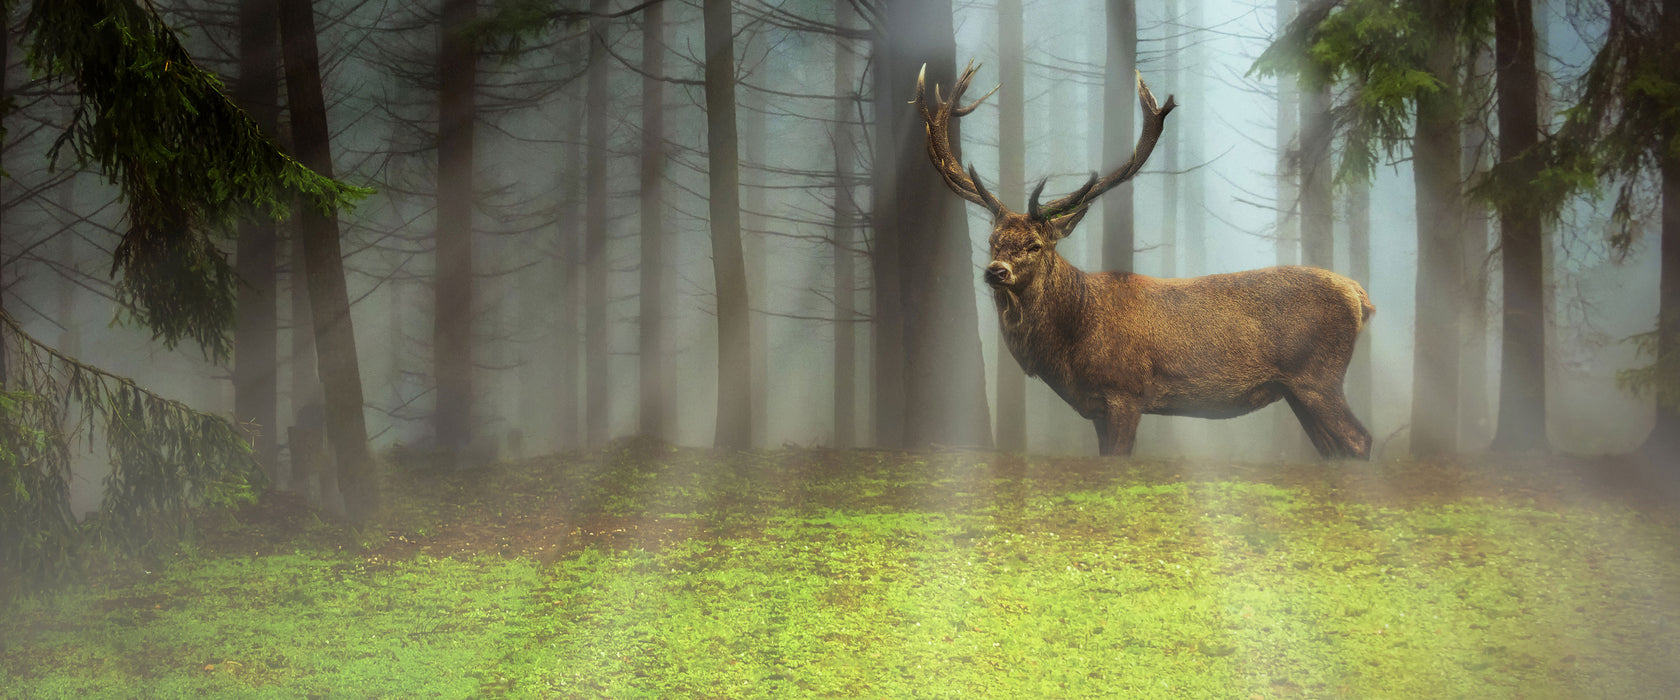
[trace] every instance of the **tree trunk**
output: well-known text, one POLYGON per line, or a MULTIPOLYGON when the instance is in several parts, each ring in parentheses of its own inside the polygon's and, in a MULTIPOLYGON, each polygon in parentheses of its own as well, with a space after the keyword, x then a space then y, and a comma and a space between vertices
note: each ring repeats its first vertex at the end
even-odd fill
MULTIPOLYGON (((1655 427, 1640 450, 1655 462, 1673 467, 1680 452, 1680 387, 1674 383, 1680 379, 1680 157, 1676 157, 1672 145, 1675 134, 1669 133, 1665 142, 1671 147, 1657 158, 1662 186, 1659 297, 1656 364, 1658 381, 1655 427)), ((1680 0, 1662 0, 1663 37, 1672 54, 1680 52, 1672 48, 1680 45, 1680 0)), ((1672 60, 1665 65, 1668 80, 1675 80, 1680 70, 1672 60)))
MULTIPOLYGON (((1657 356, 1656 360, 1658 385, 1654 428, 1641 450, 1659 463, 1673 465, 1680 450, 1680 399, 1680 387, 1672 383, 1680 374, 1680 159, 1670 155, 1660 159, 1660 175, 1662 183, 1662 206, 1657 356)), ((1664 5, 1667 13, 1674 13, 1675 1, 1671 0, 1664 5)))
MULTIPOLYGON (((745 126, 737 132, 745 136, 740 142, 740 158, 754 170, 754 180, 739 189, 741 196, 742 243, 747 285, 747 297, 767 303, 768 268, 765 248, 767 241, 761 232, 765 227, 766 194, 763 169, 767 161, 765 148, 768 137, 765 110, 767 106, 756 95, 749 93, 741 101, 751 101, 751 105, 737 104, 738 119, 745 126)), ((749 308, 748 318, 751 350, 751 404, 755 407, 751 431, 754 447, 768 439, 768 420, 770 413, 768 385, 769 381, 768 326, 771 319, 766 315, 754 312, 749 308)))
POLYGON ((559 178, 561 184, 557 193, 561 213, 555 231, 557 238, 555 267, 561 295, 557 305, 555 394, 557 398, 555 440, 559 449, 575 449, 585 445, 580 408, 585 397, 580 376, 580 367, 583 357, 583 310, 586 272, 581 264, 584 258, 584 227, 577 225, 582 218, 580 210, 587 170, 583 141, 584 107, 572 114, 563 137, 567 147, 559 178))
MULTIPOLYGON (((1183 274, 1189 276, 1206 274, 1209 270, 1206 230, 1208 207, 1205 192, 1205 173, 1202 168, 1205 139, 1205 110, 1193 110, 1184 115, 1178 124, 1183 136, 1180 140, 1182 161, 1191 169, 1181 176, 1183 200, 1186 204, 1183 232, 1183 274)), ((1187 95, 1208 95, 1203 86, 1203 73, 1207 52, 1203 41, 1193 41, 1183 49, 1186 59, 1180 63, 1178 90, 1187 95)), ((1192 0, 1184 10, 1185 19, 1178 32, 1198 31, 1202 29, 1204 3, 1192 0)))
MULTIPOLYGON (((852 46, 843 39, 837 39, 834 78, 834 123, 833 140, 835 189, 833 215, 834 295, 835 317, 833 446, 843 448, 857 445, 856 413, 855 264, 856 227, 851 181, 854 176, 855 164, 852 122, 856 119, 856 101, 850 98, 855 90, 855 68, 850 53, 852 46)), ((843 30, 851 26, 852 9, 850 3, 837 3, 835 25, 843 30)))
POLYGON ((704 0, 703 11, 705 38, 705 97, 706 101, 711 240, 717 302, 718 330, 718 396, 714 445, 719 448, 746 449, 752 445, 751 352, 748 297, 741 237, 739 194, 739 165, 736 114, 732 8, 730 0, 704 0))
POLYGON ((1301 251, 1303 265, 1327 269, 1334 268, 1333 208, 1331 151, 1333 135, 1331 114, 1330 75, 1319 70, 1299 82, 1299 105, 1300 115, 1299 156, 1300 190, 1299 198, 1301 251))
POLYGON ((663 190, 666 162, 664 151, 664 103, 662 74, 664 62, 664 4, 653 4, 643 11, 642 84, 641 183, 641 272, 639 330, 640 433, 658 439, 669 439, 668 385, 668 362, 665 340, 665 296, 663 282, 667 274, 664 250, 665 231, 663 190))
POLYGON ((905 353, 899 260, 902 225, 894 209, 899 200, 897 189, 902 178, 895 165, 904 134, 898 127, 901 103, 893 102, 902 91, 894 88, 903 79, 895 79, 890 38, 878 27, 874 40, 872 65, 873 81, 874 150, 871 177, 871 255, 873 323, 872 327, 873 441, 877 447, 898 448, 905 446, 905 353))
POLYGON ((434 414, 437 443, 453 466, 472 438, 473 380, 474 287, 473 283, 474 133, 476 77, 476 51, 464 28, 473 22, 477 13, 476 0, 445 0, 439 25, 439 57, 437 67, 439 89, 438 158, 435 249, 435 307, 433 347, 437 387, 434 414))
MULTIPOLYGON (((254 216, 239 222, 236 247, 236 271, 241 281, 238 291, 233 374, 236 424, 254 426, 251 438, 255 458, 273 485, 281 484, 277 466, 278 397, 277 392, 278 353, 277 340, 276 264, 278 249, 274 222, 254 216)), ((278 134, 279 62, 278 30, 273 0, 242 0, 239 11, 239 77, 234 94, 235 102, 255 120, 263 132, 272 138, 278 134)))
MULTIPOLYGON (((1367 181, 1349 184, 1347 200, 1347 226, 1349 254, 1349 275, 1369 291, 1372 272, 1370 250, 1371 238, 1370 185, 1367 181)), ((1374 341, 1371 328, 1366 327, 1356 341, 1353 359, 1348 369, 1346 380, 1346 393, 1355 415, 1369 426, 1373 421, 1373 388, 1374 384, 1372 352, 1374 341)))
MULTIPOLYGON (((1001 81, 999 99, 999 176, 998 197, 1015 211, 1025 211, 1025 110, 1023 12, 1021 0, 999 0, 997 17, 1001 81)), ((1023 452, 1026 448, 1026 383, 1024 371, 1007 348, 1000 329, 997 342, 996 381, 997 403, 996 436, 997 449, 1008 452, 1023 452)))
MULTIPOLYGON (((1159 247, 1160 263, 1153 273, 1162 277, 1177 277, 1179 273, 1177 262, 1179 257, 1178 230, 1180 195, 1179 184, 1181 128, 1172 128, 1165 131, 1159 139, 1155 153, 1163 173, 1160 178, 1162 185, 1161 218, 1159 247)), ((1173 24, 1163 23, 1162 28, 1165 33, 1162 55, 1162 81, 1176 86, 1179 82, 1178 29, 1173 24)), ((1177 0, 1164 0, 1164 15, 1175 20, 1179 9, 1177 0)), ((1156 421, 1154 425, 1166 436, 1170 436, 1170 429, 1176 424, 1171 421, 1156 421)))
POLYGON ((586 445, 593 447, 604 444, 610 438, 610 333, 607 310, 609 304, 607 247, 608 195, 607 189, 609 105, 607 34, 608 20, 602 17, 609 9, 609 0, 591 0, 590 11, 596 16, 589 21, 590 43, 588 58, 587 93, 586 186, 584 260, 585 269, 586 405, 584 416, 586 445))
MULTIPOLYGON (((1106 0, 1107 54, 1104 88, 1103 165, 1102 171, 1106 172, 1122 163, 1131 155, 1136 139, 1133 116, 1137 102, 1136 76, 1137 42, 1137 17, 1135 0, 1106 0)), ((1128 181, 1117 186, 1102 197, 1102 236, 1104 240, 1101 269, 1131 271, 1134 267, 1135 236, 1133 218, 1133 184, 1128 181)))
MULTIPOLYGON (((1460 241, 1463 223, 1459 176, 1460 143, 1455 68, 1458 51, 1448 31, 1439 31, 1425 59, 1428 72, 1442 85, 1437 91, 1418 91, 1413 149, 1418 241, 1418 256, 1415 295, 1416 320, 1411 421, 1411 452, 1420 456, 1449 453, 1457 450, 1458 410, 1457 390, 1459 347, 1454 307, 1462 299, 1458 289, 1461 278, 1460 241)), ((1439 18, 1447 15, 1443 0, 1427 11, 1439 18)))
MULTIPOLYGON (((335 213, 323 213, 311 207, 300 207, 298 214, 306 259, 310 303, 317 344, 317 360, 325 391, 325 417, 327 437, 335 457, 345 513, 352 522, 366 523, 376 514, 379 506, 377 475, 367 440, 359 366, 335 213)), ((326 111, 322 93, 312 7, 308 0, 279 0, 286 82, 293 135, 301 164, 326 177, 333 176, 326 111)))
MULTIPOLYGON (((1467 201, 1464 234, 1462 240, 1464 303, 1459 306, 1459 321, 1462 337, 1459 383, 1461 395, 1460 418, 1460 444, 1468 449, 1480 449, 1491 437, 1487 385, 1489 369, 1487 360, 1488 266, 1490 219, 1488 207, 1481 202, 1467 201)), ((1486 122, 1478 115, 1466 114, 1461 164, 1464 182, 1476 182, 1487 174, 1491 137, 1486 122)), ((1488 47, 1477 47, 1474 63, 1466 70, 1463 93, 1472 105, 1488 98, 1490 90, 1490 75, 1494 68, 1494 57, 1488 47)))
MULTIPOLYGON (((890 163, 901 174, 888 213, 900 218, 898 258, 905 361, 905 441, 908 447, 923 448, 939 445, 991 447, 991 431, 975 299, 976 269, 967 228, 965 202, 948 190, 933 172, 926 153, 925 128, 915 110, 903 107, 914 97, 914 75, 925 63, 927 81, 948 86, 955 84, 955 37, 950 0, 889 4, 887 9, 891 57, 882 66, 891 80, 893 112, 888 115, 898 146, 890 163)), ((952 142, 960 140, 953 124, 952 142)))
MULTIPOLYGON (((1546 448, 1545 403, 1545 364, 1542 229, 1535 208, 1509 202, 1500 208, 1503 298, 1501 372, 1498 425, 1492 448, 1502 451, 1522 451, 1546 448)), ((1498 0, 1495 5, 1495 18, 1499 147, 1501 160, 1518 166, 1516 177, 1525 183, 1538 177, 1538 161, 1523 155, 1537 144, 1540 132, 1536 94, 1538 87, 1531 0, 1498 0)))

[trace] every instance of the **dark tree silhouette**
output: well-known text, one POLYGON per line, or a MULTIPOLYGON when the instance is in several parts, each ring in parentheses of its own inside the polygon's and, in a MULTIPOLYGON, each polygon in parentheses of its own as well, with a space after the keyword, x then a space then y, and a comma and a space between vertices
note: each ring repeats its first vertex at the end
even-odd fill
POLYGON ((739 195, 739 158, 735 116, 735 71, 732 11, 730 0, 704 0, 705 64, 705 83, 711 238, 718 317, 718 378, 715 447, 743 450, 752 444, 751 348, 745 268, 742 250, 739 195))
MULTIPOLYGON (((344 272, 336 211, 303 206, 299 212, 298 234, 303 241, 317 358, 324 390, 326 435, 335 459, 338 486, 343 495, 344 514, 355 523, 367 522, 377 513, 379 505, 377 475, 367 441, 360 370, 344 272)), ((308 0, 278 0, 280 29, 294 145, 302 162, 316 172, 331 178, 333 170, 325 105, 321 86, 312 3, 308 0)))

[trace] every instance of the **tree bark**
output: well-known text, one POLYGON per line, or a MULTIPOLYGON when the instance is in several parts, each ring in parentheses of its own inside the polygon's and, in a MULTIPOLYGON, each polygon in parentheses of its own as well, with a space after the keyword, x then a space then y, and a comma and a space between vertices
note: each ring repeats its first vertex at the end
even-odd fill
POLYGON ((584 182, 587 178, 587 159, 583 142, 586 107, 581 107, 567 118, 567 127, 562 136, 567 146, 559 177, 561 184, 557 193, 561 213, 555 229, 557 240, 555 265, 557 278, 560 282, 560 300, 556 306, 557 318, 555 393, 557 399, 555 440, 559 449, 575 449, 585 445, 580 408, 585 397, 579 374, 584 352, 583 306, 585 299, 584 241, 585 227, 578 225, 583 218, 580 205, 583 198, 584 182))
MULTIPOLYGON (((325 416, 327 437, 335 457, 345 513, 352 522, 365 523, 377 514, 379 504, 377 476, 367 441, 357 350, 342 262, 336 213, 300 207, 300 231, 305 251, 312 316, 317 343, 317 360, 325 391, 325 416)), ((287 91, 293 135, 301 164, 326 177, 333 177, 325 104, 323 99, 312 8, 309 0, 279 0, 281 31, 287 91)))
MULTIPOLYGON (((836 39, 834 94, 841 98, 835 100, 833 118, 834 125, 833 140, 835 189, 833 214, 834 296, 834 392, 833 446, 843 448, 857 445, 856 411, 857 407, 855 314, 856 290, 855 267, 856 226, 851 182, 855 169, 853 130, 857 104, 851 97, 855 89, 855 69, 850 53, 852 46, 843 39, 836 39)), ((851 27, 853 14, 850 3, 836 3, 835 25, 842 30, 851 27)))
POLYGON ((1441 85, 1436 91, 1420 91, 1417 96, 1413 154, 1418 243, 1418 257, 1415 296, 1416 319, 1410 442, 1412 454, 1422 456, 1450 453, 1457 449, 1458 413, 1457 389, 1459 348, 1454 308, 1461 298, 1458 288, 1462 276, 1459 244, 1463 223, 1459 176, 1460 135, 1455 65, 1459 53, 1450 28, 1446 0, 1435 0, 1424 10, 1437 24, 1436 37, 1425 60, 1427 70, 1441 85))
MULTIPOLYGON (((250 436, 255 458, 273 485, 281 485, 277 464, 278 401, 277 378, 278 369, 276 277, 278 246, 274 222, 254 217, 239 222, 236 246, 236 271, 241 281, 237 299, 233 378, 236 423, 255 427, 250 436)), ((239 10, 239 78, 234 91, 235 102, 254 119, 265 134, 277 137, 279 104, 279 50, 276 8, 273 0, 242 0, 239 10)))
POLYGON ((900 68, 893 60, 891 40, 885 27, 876 27, 872 50, 874 142, 871 177, 871 256, 873 325, 872 330, 873 442, 877 447, 898 448, 905 446, 905 353, 899 260, 902 225, 894 209, 899 201, 897 189, 902 178, 896 166, 904 135, 898 126, 902 102, 894 103, 902 91, 894 88, 900 81, 893 73, 900 68))
MULTIPOLYGON (((1459 320, 1462 337, 1459 383, 1461 395, 1460 418, 1460 444, 1468 449, 1480 449, 1491 437, 1487 384, 1489 377, 1487 354, 1488 287, 1489 282, 1487 261, 1491 231, 1489 208, 1481 202, 1467 201, 1466 206, 1466 221, 1462 244, 1465 302, 1459 306, 1459 320)), ((1462 167, 1464 182, 1476 182, 1487 174, 1492 137, 1481 114, 1467 114, 1464 123, 1462 167)), ((1487 99, 1491 88, 1490 77, 1494 67, 1494 56, 1488 47, 1478 47, 1475 52, 1475 60, 1466 71, 1463 93, 1471 105, 1487 99)))
POLYGON ((1303 265, 1327 269, 1334 268, 1333 208, 1331 150, 1333 136, 1331 116, 1330 76, 1318 71, 1300 82, 1300 119, 1299 152, 1300 192, 1299 196, 1301 252, 1303 265))
MULTIPOLYGON (((1162 184, 1161 219, 1159 234, 1160 264, 1153 272, 1160 277, 1178 277, 1179 239, 1178 230, 1180 197, 1179 186, 1181 131, 1177 126, 1162 133, 1154 154, 1163 172, 1160 178, 1162 184)), ((1179 81, 1178 36, 1176 28, 1169 24, 1163 24, 1164 35, 1161 70, 1164 82, 1176 85, 1179 81)), ((1177 18, 1179 8, 1177 0, 1164 0, 1164 13, 1169 18, 1177 18)), ((1171 443, 1170 433, 1175 423, 1168 421, 1155 421, 1154 426, 1171 443)))
MULTIPOLYGON (((1680 386, 1671 383, 1680 378, 1680 161, 1671 145, 1676 135, 1669 132, 1661 143, 1671 144, 1667 152, 1659 152, 1658 163, 1662 186, 1659 299, 1656 363, 1659 381, 1670 383, 1658 387, 1654 429, 1640 450, 1657 463, 1673 465, 1680 454, 1680 386)), ((1680 0, 1662 0, 1663 40, 1669 48, 1669 57, 1680 56, 1680 0)), ((1680 80, 1680 68, 1674 59, 1664 65, 1668 80, 1680 80)))
MULTIPOLYGON (((1181 153, 1181 162, 1191 168, 1180 177, 1185 211, 1183 234, 1183 275, 1190 276, 1206 274, 1209 270, 1206 224, 1208 219, 1208 204, 1205 193, 1205 173, 1202 168, 1205 140, 1205 110, 1191 110, 1179 121, 1181 153)), ((1185 56, 1177 73, 1180 82, 1176 89, 1187 95, 1200 96, 1209 94, 1203 87, 1203 73, 1207 51, 1202 41, 1193 41, 1182 49, 1185 56)), ((1203 29, 1203 2, 1191 0, 1183 10, 1185 20, 1175 29, 1181 33, 1203 29)))
POLYGON ((596 16, 589 20, 590 44, 587 75, 586 200, 584 251, 585 281, 585 329, 586 405, 584 415, 586 445, 593 447, 602 445, 609 439, 611 402, 610 363, 610 330, 606 308, 610 302, 608 292, 607 227, 609 199, 607 190, 609 101, 607 37, 608 20, 602 17, 609 9, 609 0, 591 0, 590 11, 596 16))
MULTIPOLYGON (((1025 158, 1024 13, 1021 0, 999 0, 997 16, 1001 82, 999 94, 999 161, 1000 165, 998 195, 1005 204, 1015 211, 1025 211, 1025 158)), ((1007 347, 1000 330, 997 337, 996 386, 997 397, 996 444, 999 451, 1020 452, 1026 451, 1026 380, 1024 372, 1007 347)))
MULTIPOLYGON (((1546 448, 1545 403, 1545 354, 1543 260, 1541 222, 1534 207, 1510 201, 1499 208, 1503 293, 1501 371, 1498 427, 1491 447, 1501 451, 1522 451, 1546 448)), ((1529 152, 1538 142, 1540 133, 1537 98, 1538 83, 1531 0, 1499 0, 1495 3, 1496 65, 1500 159, 1515 166, 1514 178, 1527 183, 1539 177, 1538 163, 1529 152)))
MULTIPOLYGON (((1349 275, 1369 291, 1372 272, 1370 251, 1371 237, 1370 198, 1371 185, 1365 181, 1349 184, 1347 200, 1347 226, 1349 254, 1349 275)), ((1374 384, 1372 350, 1374 343, 1372 328, 1366 327, 1357 339, 1353 358, 1348 369, 1346 381, 1348 399, 1355 415, 1370 425, 1373 418, 1373 388, 1374 384)))
POLYGON ((435 307, 433 347, 437 388, 434 415, 437 444, 452 464, 472 440, 473 382, 474 286, 473 282, 474 134, 477 53, 465 29, 477 16, 476 0, 445 0, 439 25, 439 56, 437 70, 439 89, 438 158, 435 248, 435 307))
MULTIPOLYGON (((1106 69, 1104 87, 1103 172, 1116 167, 1131 155, 1136 138, 1133 116, 1137 99, 1137 17, 1135 0, 1106 0, 1108 33, 1106 69)), ((1124 182, 1102 197, 1102 235, 1104 242, 1101 266, 1103 270, 1133 271, 1134 265, 1135 235, 1133 217, 1133 182, 1124 182)))
POLYGON ((703 13, 705 40, 705 96, 706 100, 711 239, 718 315, 718 380, 715 447, 744 450, 752 445, 751 351, 748 298, 741 238, 739 194, 739 163, 736 115, 732 7, 730 0, 704 0, 703 13))
MULTIPOLYGON (((766 238, 761 232, 765 227, 763 213, 766 207, 765 183, 760 179, 755 179, 739 188, 741 199, 741 232, 748 298, 765 305, 769 270, 767 265, 766 238)), ((754 447, 768 439, 768 421, 770 414, 768 328, 771 319, 766 315, 754 312, 749 307, 748 318, 751 352, 751 404, 755 407, 751 429, 754 447)), ((737 135, 744 135, 740 142, 740 157, 750 167, 755 169, 755 178, 762 178, 766 161, 766 145, 769 137, 764 103, 757 94, 738 96, 737 108, 738 122, 745 123, 737 135)))
POLYGON ((664 71, 664 4, 654 4, 643 10, 642 85, 641 187, 641 279, 639 305, 640 433, 658 439, 669 439, 668 385, 668 353, 665 341, 665 295, 663 282, 667 274, 664 249, 665 232, 663 191, 666 163, 664 148, 664 100, 662 75, 664 71))
MULTIPOLYGON (((905 444, 916 449, 938 445, 990 447, 992 443, 974 288, 977 281, 963 200, 946 189, 927 158, 924 126, 915 110, 905 106, 914 96, 914 75, 925 63, 927 82, 949 86, 955 83, 955 35, 950 0, 928 0, 887 6, 891 58, 882 65, 891 79, 891 133, 899 140, 891 163, 901 178, 891 196, 889 214, 898 217, 900 301, 903 316, 905 444)), ((960 141, 955 124, 950 139, 960 141)))

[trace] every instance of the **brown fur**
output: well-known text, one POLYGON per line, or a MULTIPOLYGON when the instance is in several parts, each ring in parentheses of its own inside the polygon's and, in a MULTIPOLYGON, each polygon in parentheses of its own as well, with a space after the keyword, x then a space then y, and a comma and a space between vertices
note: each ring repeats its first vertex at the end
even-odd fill
POLYGON ((1321 455, 1368 458, 1371 437, 1347 407, 1341 385, 1358 333, 1375 309, 1364 290, 1351 279, 1322 269, 1290 266, 1180 279, 1163 279, 1125 272, 1084 273, 1055 252, 1055 245, 1076 224, 1079 213, 1048 222, 1006 212, 995 222, 988 275, 1008 348, 1029 375, 1040 377, 1084 417, 1095 422, 1102 454, 1129 454, 1141 413, 1227 419, 1251 412, 1282 398, 1289 402, 1321 455))
POLYGON ((1076 192, 1041 206, 1042 180, 1030 197, 1026 215, 1012 212, 987 190, 972 168, 965 172, 949 142, 951 121, 972 112, 985 97, 965 106, 959 103, 975 73, 971 64, 958 79, 948 99, 927 100, 923 76, 918 76, 916 104, 927 126, 928 155, 951 191, 993 213, 992 260, 984 277, 993 290, 1006 345, 1028 375, 1039 376, 1084 417, 1095 423, 1103 455, 1130 454, 1140 416, 1145 413, 1225 418, 1246 414, 1282 398, 1288 402, 1318 451, 1326 457, 1368 457, 1372 438, 1348 408, 1341 386, 1359 331, 1375 310, 1364 290, 1349 278, 1321 269, 1289 266, 1185 279, 1159 279, 1127 272, 1084 273, 1054 251, 1057 243, 1072 231, 1095 198, 1140 172, 1175 105, 1172 96, 1159 105, 1139 75, 1136 85, 1145 124, 1131 159, 1106 176, 1093 176, 1076 192))

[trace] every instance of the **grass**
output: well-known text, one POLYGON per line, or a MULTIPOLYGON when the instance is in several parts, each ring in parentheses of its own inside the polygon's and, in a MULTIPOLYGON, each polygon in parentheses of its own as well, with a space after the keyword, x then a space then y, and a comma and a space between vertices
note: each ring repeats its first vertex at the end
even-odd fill
POLYGON ((747 697, 1664 698, 1679 681, 1680 529, 1667 506, 1596 492, 1573 480, 1595 472, 1576 464, 1431 463, 1252 465, 1021 459, 988 454, 801 450, 726 455, 623 441, 603 452, 503 465, 472 475, 393 475, 385 527, 360 533, 320 523, 294 508, 218 516, 193 550, 146 573, 131 573, 26 601, 0 619, 0 697, 747 697))

